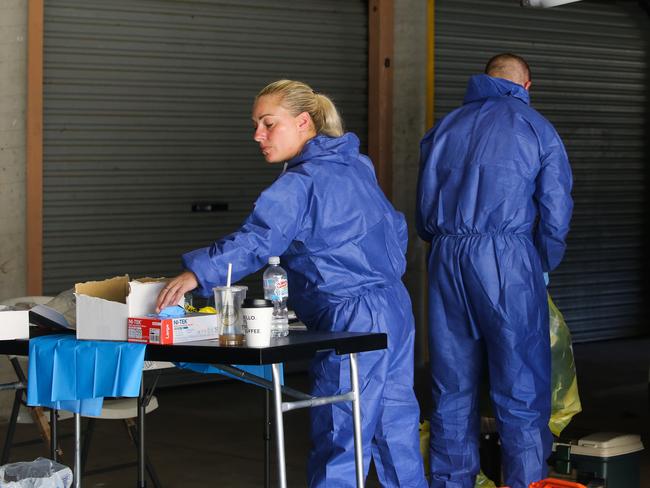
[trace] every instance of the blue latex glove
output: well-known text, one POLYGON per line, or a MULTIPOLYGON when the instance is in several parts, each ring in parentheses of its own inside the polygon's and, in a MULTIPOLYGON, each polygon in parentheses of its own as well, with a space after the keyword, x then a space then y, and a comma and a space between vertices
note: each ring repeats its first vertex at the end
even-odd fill
POLYGON ((183 307, 178 305, 174 306, 169 306, 162 309, 158 315, 160 317, 170 318, 181 317, 185 316, 185 311, 183 307))
POLYGON ((545 285, 548 286, 550 281, 549 274, 550 273, 544 272, 543 274, 545 285))

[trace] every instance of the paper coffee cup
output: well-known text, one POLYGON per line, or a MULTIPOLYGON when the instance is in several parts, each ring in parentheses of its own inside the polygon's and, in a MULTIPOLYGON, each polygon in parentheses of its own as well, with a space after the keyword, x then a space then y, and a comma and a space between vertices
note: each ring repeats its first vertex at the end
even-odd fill
POLYGON ((269 347, 271 340, 271 327, 273 308, 273 303, 269 300, 248 298, 244 300, 242 308, 242 314, 244 321, 246 344, 249 347, 269 347))

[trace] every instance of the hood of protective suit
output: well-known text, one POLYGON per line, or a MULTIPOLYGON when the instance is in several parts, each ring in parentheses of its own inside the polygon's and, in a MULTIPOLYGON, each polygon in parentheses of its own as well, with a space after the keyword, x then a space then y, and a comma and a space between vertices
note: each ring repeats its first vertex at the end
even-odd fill
POLYGON ((351 164, 360 162, 365 166, 372 169, 372 165, 369 160, 361 155, 359 151, 360 142, 356 135, 352 133, 345 133, 343 136, 336 138, 320 135, 315 137, 308 142, 297 156, 287 162, 287 169, 295 167, 308 161, 326 161, 330 164, 333 163, 347 166, 351 164))
POLYGON ((472 76, 469 81, 463 103, 466 104, 492 97, 510 96, 518 99, 528 105, 530 102, 529 92, 523 86, 505 79, 490 76, 482 74, 472 76))

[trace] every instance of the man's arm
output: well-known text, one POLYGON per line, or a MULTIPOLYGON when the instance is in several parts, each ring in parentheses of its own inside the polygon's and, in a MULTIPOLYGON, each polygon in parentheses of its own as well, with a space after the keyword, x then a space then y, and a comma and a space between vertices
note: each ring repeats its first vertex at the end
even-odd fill
POLYGON ((537 177, 536 184, 535 198, 538 207, 539 217, 535 238, 535 244, 541 258, 543 271, 548 272, 557 267, 563 258, 566 246, 565 240, 568 232, 573 206, 573 201, 571 196, 572 180, 572 173, 564 146, 558 134, 553 129, 549 142, 543 147, 544 151, 541 162, 541 169, 537 177))

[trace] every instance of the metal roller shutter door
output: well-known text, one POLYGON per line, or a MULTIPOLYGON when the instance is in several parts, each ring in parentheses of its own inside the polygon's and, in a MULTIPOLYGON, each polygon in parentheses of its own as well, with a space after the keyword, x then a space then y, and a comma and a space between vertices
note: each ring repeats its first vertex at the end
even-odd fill
POLYGON ((647 150, 648 97, 647 34, 649 30, 648 15, 633 2, 582 2, 553 9, 525 9, 512 2, 497 0, 436 0, 435 114, 438 119, 460 104, 468 77, 482 70, 487 59, 498 52, 514 52, 528 59, 533 75, 532 104, 553 123, 564 140, 573 168, 575 209, 565 260, 552 275, 550 292, 578 341, 635 335, 647 332, 646 291, 647 249, 644 234, 648 218, 647 181, 647 150))
MULTIPOLYGON (((128 273, 133 276, 176 274, 180 269, 180 253, 202 246, 236 229, 249 212, 258 194, 275 179, 281 168, 265 164, 252 138, 250 111, 255 93, 269 82, 282 77, 302 79, 335 99, 349 129, 360 135, 364 147, 367 130, 367 57, 368 45, 367 2, 342 0, 327 2, 311 0, 299 2, 267 0, 228 1, 208 0, 45 0, 44 65, 44 294, 56 293, 79 281, 128 273), (193 201, 224 204, 228 210, 205 213, 190 212, 193 201)), ((257 287, 257 275, 246 283, 257 287)))

